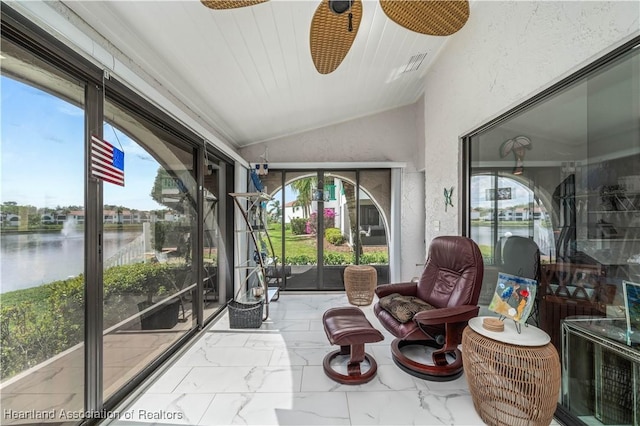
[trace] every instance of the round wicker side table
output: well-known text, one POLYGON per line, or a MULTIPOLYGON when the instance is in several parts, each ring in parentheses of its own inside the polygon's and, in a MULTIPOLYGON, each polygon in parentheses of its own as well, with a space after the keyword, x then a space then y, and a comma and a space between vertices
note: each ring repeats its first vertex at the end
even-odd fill
POLYGON ((462 340, 462 350, 463 366, 475 409, 487 425, 550 425, 558 401, 561 373, 558 353, 545 332, 533 326, 522 326, 520 335, 516 332, 514 322, 508 319, 504 320, 504 332, 486 330, 482 325, 483 316, 469 320, 469 326, 464 329, 462 340))
POLYGON ((374 296, 375 289, 377 285, 377 271, 373 266, 365 265, 350 265, 345 268, 344 277, 345 288, 349 303, 353 305, 360 306, 368 305, 372 303, 374 296))

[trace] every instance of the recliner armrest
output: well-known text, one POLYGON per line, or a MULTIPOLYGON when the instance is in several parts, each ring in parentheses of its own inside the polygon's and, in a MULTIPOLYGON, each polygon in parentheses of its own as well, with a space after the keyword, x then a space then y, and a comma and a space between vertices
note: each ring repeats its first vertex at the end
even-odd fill
POLYGON ((409 282, 405 283, 401 283, 383 284, 376 287, 375 292, 378 297, 381 298, 388 295, 393 293, 397 293, 408 296, 415 296, 417 293, 417 283, 409 282))
POLYGON ((420 312, 414 315, 413 320, 423 325, 436 325, 446 323, 452 323, 468 321, 472 318, 476 317, 479 311, 479 306, 463 305, 459 306, 446 308, 441 308, 420 312))

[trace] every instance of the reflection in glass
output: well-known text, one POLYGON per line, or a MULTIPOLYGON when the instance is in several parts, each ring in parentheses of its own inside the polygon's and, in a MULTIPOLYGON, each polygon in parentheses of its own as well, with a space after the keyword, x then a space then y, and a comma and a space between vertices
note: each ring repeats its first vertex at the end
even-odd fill
MULTIPOLYGON (((121 148, 125 154, 125 187, 105 183, 103 187, 104 238, 116 238, 119 242, 119 250, 104 260, 103 280, 104 284, 104 364, 103 368, 104 398, 108 398, 166 350, 196 324, 193 303, 197 283, 193 256, 195 243, 196 215, 196 182, 193 173, 193 153, 172 144, 169 140, 158 136, 159 132, 153 133, 125 111, 107 101, 105 115, 114 119, 104 125, 104 139, 121 148)), ((212 258, 215 254, 210 246, 212 258)))
POLYGON ((207 167, 205 171, 204 182, 204 206, 203 211, 204 215, 203 222, 204 237, 203 258, 203 296, 205 319, 215 313, 220 304, 220 298, 219 249, 222 245, 219 224, 219 201, 221 192, 220 185, 220 168, 214 159, 207 158, 207 167))
MULTIPOLYGON (((529 238, 540 250, 539 286, 539 313, 533 321, 551 336, 551 341, 562 355, 561 326, 567 318, 583 317, 624 318, 623 282, 640 282, 640 119, 640 51, 633 49, 539 102, 471 138, 469 146, 471 152, 469 225, 471 236, 480 246, 485 263, 484 281, 479 304, 485 309, 494 290, 506 241, 515 236, 529 238), (514 171, 513 157, 500 155, 505 142, 524 136, 530 141, 523 164, 514 171)), ((611 360, 604 362, 605 353, 582 338, 565 341, 573 354, 581 354, 580 363, 571 363, 563 381, 574 384, 566 389, 563 404, 574 416, 579 416, 590 424, 612 423, 629 424, 630 417, 622 417, 614 422, 608 414, 619 408, 619 403, 608 400, 604 403, 597 396, 606 390, 598 384, 598 375, 592 372, 608 368, 607 377, 627 378, 622 387, 626 396, 632 387, 628 373, 630 364, 611 360)), ((535 260, 523 251, 509 256, 524 266, 535 260)), ((592 331, 598 342, 607 338, 608 331, 600 328, 592 331)))

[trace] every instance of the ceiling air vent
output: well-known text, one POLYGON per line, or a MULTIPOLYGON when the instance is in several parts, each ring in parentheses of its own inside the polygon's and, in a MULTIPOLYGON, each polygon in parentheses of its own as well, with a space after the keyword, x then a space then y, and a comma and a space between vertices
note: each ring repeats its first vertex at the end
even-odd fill
POLYGON ((425 53, 419 53, 412 56, 411 57, 405 67, 402 73, 406 73, 411 72, 418 70, 427 55, 426 51, 425 53))

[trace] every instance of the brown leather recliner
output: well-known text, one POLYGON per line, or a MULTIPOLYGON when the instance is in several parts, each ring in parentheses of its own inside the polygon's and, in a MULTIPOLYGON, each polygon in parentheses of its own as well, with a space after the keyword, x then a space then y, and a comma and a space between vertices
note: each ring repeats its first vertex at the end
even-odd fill
POLYGON ((377 286, 376 293, 380 300, 374 305, 374 311, 381 324, 396 337, 391 346, 392 356, 396 364, 407 373, 424 379, 442 381, 453 380, 463 373, 461 353, 458 349, 462 333, 469 319, 477 316, 479 309, 477 304, 482 284, 484 269, 483 261, 479 248, 473 240, 460 236, 440 236, 432 240, 424 270, 418 282, 389 284, 377 286), (435 348, 432 354, 433 365, 419 362, 404 355, 401 348, 416 344, 427 345, 435 348))

